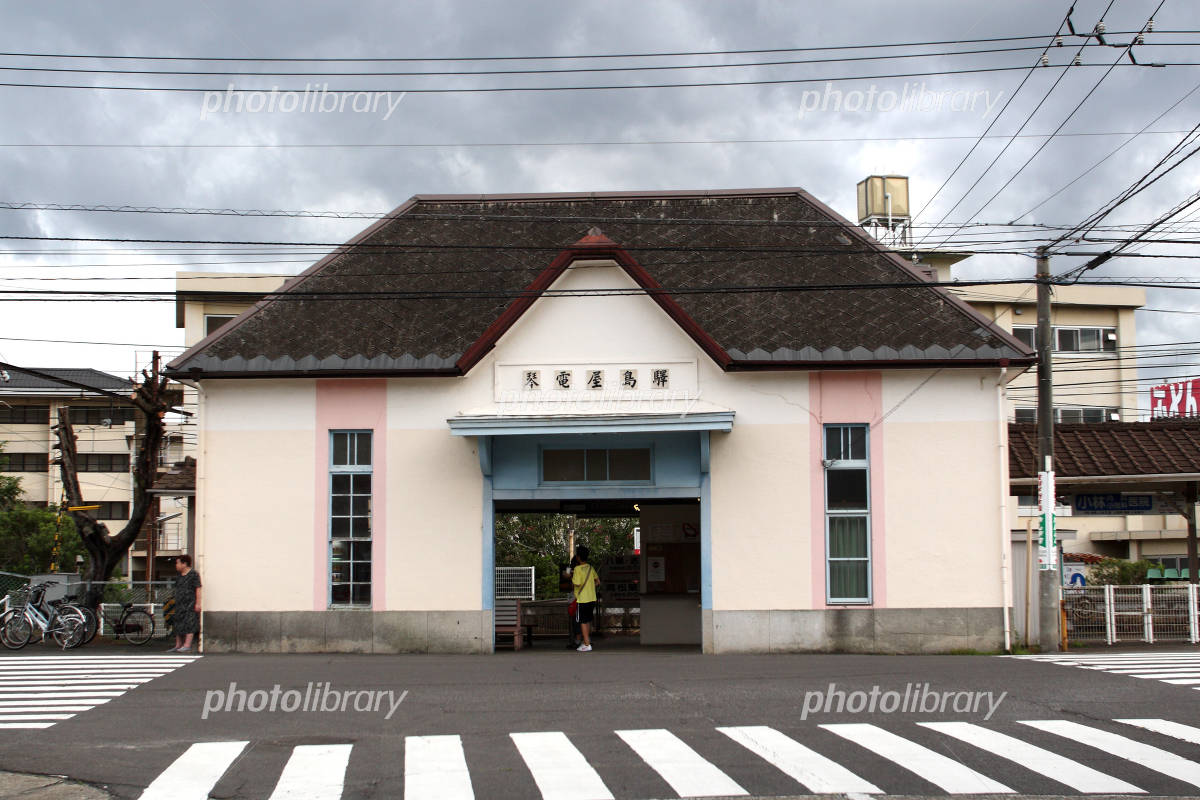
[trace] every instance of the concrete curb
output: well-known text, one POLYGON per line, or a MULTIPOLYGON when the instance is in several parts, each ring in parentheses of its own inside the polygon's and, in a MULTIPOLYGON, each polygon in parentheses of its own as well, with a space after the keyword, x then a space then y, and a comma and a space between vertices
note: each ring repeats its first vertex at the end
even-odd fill
POLYGON ((75 782, 63 777, 27 774, 0 771, 0 799, 17 798, 21 800, 109 800, 114 796, 106 791, 86 784, 75 782))

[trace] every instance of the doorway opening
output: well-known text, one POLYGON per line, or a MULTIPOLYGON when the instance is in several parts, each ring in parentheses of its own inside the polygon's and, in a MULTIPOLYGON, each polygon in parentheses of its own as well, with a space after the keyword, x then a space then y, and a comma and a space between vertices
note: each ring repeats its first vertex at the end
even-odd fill
POLYGON ((588 560, 600 578, 593 634, 597 648, 679 645, 701 647, 701 516, 698 498, 668 499, 593 498, 589 499, 497 500, 494 504, 496 591, 494 603, 497 648, 513 645, 517 636, 524 637, 520 646, 541 649, 569 646, 579 633, 568 614, 572 585, 564 573, 576 547, 585 546, 590 552, 588 560))

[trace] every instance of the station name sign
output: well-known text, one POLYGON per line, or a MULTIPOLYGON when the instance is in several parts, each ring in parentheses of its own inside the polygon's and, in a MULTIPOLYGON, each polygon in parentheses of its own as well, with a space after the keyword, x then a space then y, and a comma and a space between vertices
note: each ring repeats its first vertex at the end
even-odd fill
POLYGON ((588 363, 497 364, 495 376, 495 401, 506 403, 527 403, 531 401, 552 403, 608 401, 620 404, 640 401, 693 399, 698 396, 697 364, 693 361, 648 362, 631 360, 588 363))

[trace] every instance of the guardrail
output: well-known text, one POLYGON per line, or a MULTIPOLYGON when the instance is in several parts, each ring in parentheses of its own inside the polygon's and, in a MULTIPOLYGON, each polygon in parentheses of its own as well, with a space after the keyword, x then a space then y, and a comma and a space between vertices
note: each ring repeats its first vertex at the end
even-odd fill
POLYGON ((1195 584, 1161 585, 1063 587, 1063 604, 1068 642, 1116 644, 1120 642, 1138 641, 1147 643, 1164 642, 1181 642, 1200 643, 1200 592, 1195 584))

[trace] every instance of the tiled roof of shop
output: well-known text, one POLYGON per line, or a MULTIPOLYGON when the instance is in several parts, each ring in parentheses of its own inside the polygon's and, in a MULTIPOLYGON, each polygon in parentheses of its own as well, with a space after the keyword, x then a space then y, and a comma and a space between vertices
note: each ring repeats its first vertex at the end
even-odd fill
MULTIPOLYGON (((112 392, 128 392, 132 386, 129 380, 89 368, 37 368, 36 371, 54 377, 59 377, 94 388, 112 392)), ((41 390, 72 390, 81 391, 77 387, 55 381, 39 375, 27 373, 15 368, 6 369, 8 380, 0 379, 0 391, 27 390, 32 393, 41 390)))
MULTIPOLYGON (((1144 423, 1107 423, 1055 425, 1054 456, 1056 474, 1061 477, 1089 477, 1139 475, 1200 474, 1200 419, 1162 420, 1144 423)), ((1036 424, 1009 424, 1009 449, 1010 479, 1036 477, 1038 445, 1036 424)))
POLYGON ((544 195, 417 196, 173 362, 169 371, 193 377, 278 374, 463 373, 475 362, 463 356, 479 350, 485 334, 563 251, 596 245, 579 241, 594 227, 631 259, 664 291, 656 301, 673 304, 694 327, 693 338, 708 337, 729 368, 886 363, 1031 363, 1030 350, 941 288, 929 286, 911 264, 881 247, 861 230, 801 190, 544 195), (866 284, 902 284, 894 289, 726 291, 730 287, 856 286, 866 284))
POLYGON ((191 457, 186 457, 183 461, 175 463, 167 469, 159 472, 155 480, 154 489, 155 493, 167 493, 171 491, 194 490, 196 486, 196 460, 191 457))

